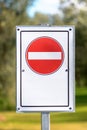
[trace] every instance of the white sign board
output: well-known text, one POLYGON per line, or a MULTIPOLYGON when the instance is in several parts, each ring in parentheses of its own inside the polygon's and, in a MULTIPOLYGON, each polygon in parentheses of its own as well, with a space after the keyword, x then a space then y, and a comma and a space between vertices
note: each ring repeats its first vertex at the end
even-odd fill
POLYGON ((75 68, 74 61, 74 53, 75 49, 74 44, 75 43, 74 38, 74 27, 72 26, 53 26, 49 27, 49 26, 45 27, 39 26, 17 26, 16 30, 17 38, 17 90, 17 111, 20 112, 30 112, 53 111, 74 111, 74 83, 75 79, 74 68, 75 68))

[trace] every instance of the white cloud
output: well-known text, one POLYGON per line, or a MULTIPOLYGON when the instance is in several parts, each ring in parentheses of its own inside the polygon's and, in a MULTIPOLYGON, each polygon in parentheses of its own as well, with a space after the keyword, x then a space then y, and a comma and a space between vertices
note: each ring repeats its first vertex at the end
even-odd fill
POLYGON ((40 3, 44 3, 51 4, 58 4, 58 0, 39 0, 40 3))
POLYGON ((32 16, 33 16, 35 12, 39 12, 47 14, 56 14, 58 11, 58 0, 37 0, 33 7, 29 10, 29 15, 32 16))

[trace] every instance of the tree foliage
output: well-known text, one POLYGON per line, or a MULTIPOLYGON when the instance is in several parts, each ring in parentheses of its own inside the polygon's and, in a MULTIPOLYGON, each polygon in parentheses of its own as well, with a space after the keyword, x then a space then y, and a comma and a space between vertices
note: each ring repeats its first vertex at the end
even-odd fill
POLYGON ((86 9, 87 4, 87 0, 81 1, 83 0, 77 0, 77 4, 75 1, 73 2, 68 3, 68 0, 64 1, 65 0, 61 0, 60 3, 60 8, 62 12, 62 20, 65 25, 75 25, 76 29, 76 33, 75 37, 76 35, 75 41, 76 39, 76 82, 78 86, 82 86, 85 85, 83 86, 87 85, 87 62, 86 58, 87 46, 87 7, 86 9))
POLYGON ((29 18, 26 12, 26 10, 27 6, 31 6, 31 5, 34 0, 1 0, 0 3, 0 109, 4 109, 3 110, 7 108, 9 109, 13 106, 15 105, 15 89, 16 75, 15 68, 16 70, 15 64, 16 66, 15 60, 16 55, 15 52, 16 42, 15 27, 18 25, 23 25, 29 24, 29 18))

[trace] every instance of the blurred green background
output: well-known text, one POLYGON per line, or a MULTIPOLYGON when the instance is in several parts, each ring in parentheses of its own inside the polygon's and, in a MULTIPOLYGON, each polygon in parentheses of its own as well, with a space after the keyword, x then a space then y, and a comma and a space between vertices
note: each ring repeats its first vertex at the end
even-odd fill
POLYGON ((29 25, 27 26, 33 25, 44 24, 48 23, 54 25, 75 25, 76 31, 75 37, 76 45, 75 43, 76 50, 75 57, 76 67, 75 65, 76 75, 76 112, 74 113, 51 113, 51 130, 86 130, 87 128, 87 0, 77 0, 77 5, 72 2, 68 3, 67 5, 68 0, 60 0, 58 7, 58 9, 61 13, 52 15, 44 14, 37 12, 35 13, 34 17, 30 17, 28 14, 29 8, 30 10, 36 0, 0 0, 0 130, 40 130, 41 128, 41 117, 40 113, 37 113, 17 114, 15 108, 16 108, 15 104, 15 100, 16 94, 15 96, 16 80, 16 34, 15 27, 18 25, 29 25))

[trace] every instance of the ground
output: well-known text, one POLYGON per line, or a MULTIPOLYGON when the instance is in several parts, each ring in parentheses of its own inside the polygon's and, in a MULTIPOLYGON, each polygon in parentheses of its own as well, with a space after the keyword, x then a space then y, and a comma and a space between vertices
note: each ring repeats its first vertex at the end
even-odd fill
MULTIPOLYGON (((81 89, 76 89, 76 111, 73 113, 67 113, 69 112, 61 113, 58 112, 54 113, 50 113, 50 124, 51 130, 86 130, 87 128, 87 88, 79 88, 81 89)), ((14 111, 3 111, 5 112, 0 112, 0 130, 41 130, 41 113, 17 113, 14 111)))

